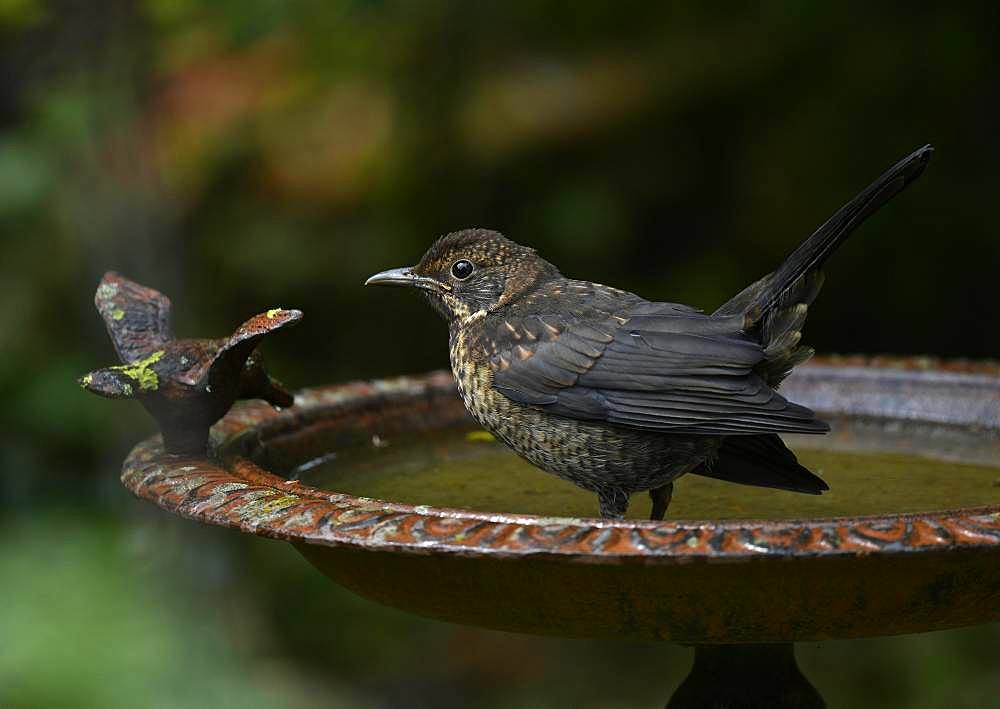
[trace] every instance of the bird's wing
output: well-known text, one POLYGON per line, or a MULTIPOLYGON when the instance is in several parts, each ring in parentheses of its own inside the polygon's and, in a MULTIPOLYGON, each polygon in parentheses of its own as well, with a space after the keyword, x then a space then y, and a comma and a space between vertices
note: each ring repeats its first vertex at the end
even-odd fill
POLYGON ((512 314, 489 324, 498 336, 485 338, 495 389, 512 400, 571 418, 598 421, 639 429, 692 434, 717 435, 792 432, 820 433, 829 430, 809 409, 789 402, 767 385, 754 368, 765 358, 761 344, 742 332, 743 316, 710 316, 680 305, 633 301, 617 313, 590 309, 569 314, 512 314))
POLYGON ((114 272, 107 272, 102 279, 95 294, 95 305, 103 319, 118 356, 124 363, 133 363, 146 357, 152 352, 162 347, 173 338, 170 323, 171 303, 167 297, 153 289, 142 286, 114 272))

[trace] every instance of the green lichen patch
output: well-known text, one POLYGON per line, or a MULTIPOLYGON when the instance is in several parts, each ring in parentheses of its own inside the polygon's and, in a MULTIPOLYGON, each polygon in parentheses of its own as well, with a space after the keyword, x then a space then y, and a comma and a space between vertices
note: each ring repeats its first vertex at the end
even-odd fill
POLYGON ((238 510, 241 519, 255 525, 264 524, 269 520, 296 504, 300 500, 296 496, 288 495, 273 496, 272 492, 262 491, 246 492, 240 498, 242 503, 238 510))
MULTIPOLYGON (((131 364, 114 366, 110 368, 133 380, 139 387, 140 391, 156 391, 159 386, 159 377, 151 367, 163 357, 165 351, 161 350, 153 353, 144 359, 131 364)), ((126 394, 131 395, 131 387, 126 394)))
POLYGON ((282 308, 275 308, 267 311, 265 316, 269 319, 273 319, 279 315, 283 310, 282 308))
POLYGON ((87 389, 92 384, 93 380, 93 374, 88 374, 83 376, 79 381, 81 388, 87 389))
POLYGON ((277 497, 265 500, 261 500, 256 503, 256 511, 262 514, 272 514, 281 511, 298 502, 299 498, 289 495, 283 495, 277 497))
POLYGON ((125 310, 119 308, 114 310, 113 309, 111 316, 113 320, 118 321, 122 320, 125 314, 125 310))

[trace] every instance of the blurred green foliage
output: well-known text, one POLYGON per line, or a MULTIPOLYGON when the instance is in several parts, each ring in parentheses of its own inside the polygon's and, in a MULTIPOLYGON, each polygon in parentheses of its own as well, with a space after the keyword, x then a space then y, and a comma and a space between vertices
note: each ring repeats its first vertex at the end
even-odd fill
MULTIPOLYGON (((566 272, 625 287, 647 296, 712 307, 761 274, 881 170, 924 141, 939 149, 925 177, 862 230, 833 260, 805 336, 819 351, 917 353, 983 358, 1000 353, 995 284, 1000 258, 991 209, 999 191, 998 85, 993 54, 998 12, 993 4, 907 6, 812 2, 748 4, 724 13, 711 4, 475 2, 113 0, 96 4, 57 0, 0 0, 0 236, 0 389, 3 394, 0 499, 8 511, 1 564, 7 601, 0 613, 0 704, 17 706, 386 705, 471 700, 489 706, 628 706, 660 703, 683 673, 684 652, 671 648, 537 640, 438 625, 371 607, 329 586, 285 548, 164 519, 134 502, 117 484, 115 471, 130 446, 153 429, 136 407, 95 400, 73 387, 75 377, 114 358, 90 298, 103 270, 115 269, 171 295, 182 335, 222 335, 250 314, 278 305, 305 309, 305 323, 265 347, 274 372, 294 386, 431 369, 446 365, 444 328, 420 299, 359 287, 372 271, 414 262, 435 236, 457 228, 488 225, 537 248, 566 272), (129 545, 143 535, 142 554, 129 545)), ((828 696, 850 706, 978 706, 999 692, 994 627, 925 637, 806 647, 803 661, 828 696)))

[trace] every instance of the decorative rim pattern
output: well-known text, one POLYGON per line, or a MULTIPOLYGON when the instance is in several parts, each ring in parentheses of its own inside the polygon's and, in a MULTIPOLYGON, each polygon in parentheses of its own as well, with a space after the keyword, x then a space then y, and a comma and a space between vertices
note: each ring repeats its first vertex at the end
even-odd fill
MULTIPOLYGON (((756 520, 657 522, 545 517, 414 506, 327 492, 282 479, 237 454, 225 461, 165 454, 158 437, 136 445, 123 464, 122 482, 133 493, 183 517, 277 539, 329 546, 348 546, 405 553, 503 557, 551 556, 584 563, 635 562, 648 564, 781 557, 904 554, 961 549, 1000 549, 1000 505, 941 512, 806 520, 756 520)), ((320 416, 343 416, 387 402, 454 406, 458 417, 461 410, 450 374, 438 371, 422 377, 349 384, 300 392, 295 407, 279 414, 264 405, 249 405, 232 411, 217 427, 225 448, 253 447, 266 432, 289 431, 320 416)), ((828 404, 840 381, 886 374, 899 387, 921 388, 925 383, 961 388, 961 406, 948 423, 991 437, 1000 436, 1000 366, 992 363, 938 363, 915 359, 882 361, 853 358, 829 358, 803 368, 802 391, 820 382, 828 404), (969 421, 968 397, 978 406, 969 421)), ((872 400, 855 407, 850 396, 834 397, 835 408, 815 407, 824 413, 871 416, 872 400)))

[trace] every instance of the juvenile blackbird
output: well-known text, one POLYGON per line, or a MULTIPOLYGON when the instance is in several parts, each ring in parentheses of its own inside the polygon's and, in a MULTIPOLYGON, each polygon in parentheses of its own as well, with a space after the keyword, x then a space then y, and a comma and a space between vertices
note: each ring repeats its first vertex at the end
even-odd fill
POLYGON ((800 465, 777 433, 826 433, 830 428, 809 409, 786 400, 775 390, 792 369, 814 353, 799 342, 808 307, 821 287, 823 263, 860 223, 916 179, 929 161, 933 148, 924 146, 896 164, 820 226, 775 271, 752 284, 709 315, 685 305, 647 301, 632 293, 592 282, 568 279, 531 249, 486 229, 467 229, 438 238, 416 266, 385 271, 370 277, 365 284, 419 287, 449 323, 451 364, 464 404, 477 421, 530 463, 597 494, 602 517, 622 518, 633 492, 648 491, 653 501, 652 519, 662 519, 671 499, 674 479, 689 472, 738 483, 816 494, 829 488, 822 480, 800 465))

